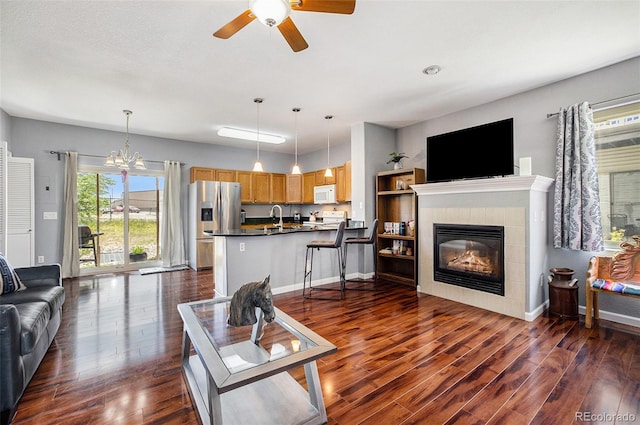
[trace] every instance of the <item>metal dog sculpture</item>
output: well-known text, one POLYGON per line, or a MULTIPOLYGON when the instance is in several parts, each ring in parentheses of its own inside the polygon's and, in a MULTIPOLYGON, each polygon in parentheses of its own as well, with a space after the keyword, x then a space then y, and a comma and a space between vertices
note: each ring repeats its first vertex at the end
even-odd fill
POLYGON ((241 326, 252 325, 257 322, 256 311, 257 306, 263 311, 265 322, 272 322, 275 318, 275 313, 270 285, 270 275, 262 281, 253 282, 242 285, 233 295, 231 301, 229 311, 229 316, 227 322, 230 326, 241 326))

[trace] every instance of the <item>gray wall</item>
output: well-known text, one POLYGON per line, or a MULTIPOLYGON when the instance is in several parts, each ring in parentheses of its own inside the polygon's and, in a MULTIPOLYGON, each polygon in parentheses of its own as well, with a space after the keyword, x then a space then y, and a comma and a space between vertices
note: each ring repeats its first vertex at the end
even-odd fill
POLYGON ((10 118, 8 114, 2 110, 0 108, 0 141, 9 141, 10 131, 10 118))
MULTIPOLYGON (((555 142, 556 118, 546 118, 547 113, 557 112, 559 108, 583 101, 594 103, 601 102, 640 92, 640 58, 635 58, 611 66, 490 103, 420 123, 398 130, 397 144, 398 150, 406 152, 411 158, 405 160, 405 167, 409 164, 423 169, 426 165, 425 153, 426 137, 442 133, 511 117, 514 117, 514 136, 515 164, 519 157, 532 157, 532 174, 555 178, 555 142)), ((585 305, 584 281, 589 258, 597 253, 555 249, 551 245, 547 249, 550 267, 569 267, 576 271, 575 277, 580 278, 580 305, 585 305)), ((602 296, 600 302, 600 309, 633 317, 640 318, 637 300, 626 299, 622 297, 602 296)), ((491 148, 490 141, 483 141, 486 145, 489 156, 491 148)), ((549 222, 549 239, 551 242, 552 222, 549 222)), ((553 198, 553 193, 550 193, 550 204, 553 198)), ((549 217, 553 217, 550 205, 549 217)), ((452 158, 452 166, 456 162, 452 158)))
MULTIPOLYGON (((64 172, 64 156, 60 161, 49 151, 76 151, 81 154, 98 156, 98 158, 80 156, 79 163, 100 165, 104 162, 103 157, 110 151, 124 147, 125 133, 115 132, 27 119, 11 117, 2 111, 2 134, 8 134, 4 140, 9 141, 9 148, 14 156, 35 158, 35 256, 45 256, 45 262, 62 262, 62 227, 64 172), (42 220, 44 211, 54 211, 58 213, 58 220, 42 220), (45 191, 47 185, 51 190, 45 191)), ((131 149, 143 153, 145 160, 157 161, 170 160, 179 161, 184 164, 182 172, 182 195, 185 217, 187 204, 189 169, 193 166, 246 170, 252 169, 256 156, 255 148, 243 149, 131 134, 129 138, 131 149)), ((261 151, 260 157, 267 172, 289 173, 293 162, 293 155, 261 151)), ((324 151, 324 163, 316 168, 326 167, 326 147, 320 151, 298 157, 302 170, 313 170, 324 151)), ((332 164, 341 164, 349 159, 348 144, 331 150, 332 164)), ((162 169, 162 164, 146 162, 149 169, 162 169)))

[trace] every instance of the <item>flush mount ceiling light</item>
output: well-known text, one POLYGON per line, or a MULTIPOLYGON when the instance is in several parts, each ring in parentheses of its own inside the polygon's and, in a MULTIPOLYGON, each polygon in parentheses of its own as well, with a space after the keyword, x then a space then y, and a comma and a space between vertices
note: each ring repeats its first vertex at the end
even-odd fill
POLYGON ((123 112, 126 116, 126 136, 124 149, 119 150, 118 152, 112 151, 107 157, 104 164, 106 166, 113 167, 117 166, 123 170, 129 169, 129 164, 133 162, 134 169, 147 169, 143 161, 142 156, 138 151, 133 154, 130 153, 129 136, 129 118, 132 113, 130 110, 123 110, 123 112))
POLYGON ((255 98, 254 101, 256 103, 257 111, 257 126, 256 124, 257 132, 256 144, 257 146, 257 158, 253 168, 253 172, 264 172, 263 167, 259 157, 260 132, 259 128, 259 110, 260 105, 264 100, 261 98, 255 98))
POLYGON ((422 72, 427 75, 434 75, 438 74, 441 70, 441 67, 437 65, 432 65, 425 68, 424 68, 422 72))
MULTIPOLYGON (((255 131, 238 129, 227 127, 221 127, 217 133, 219 136, 233 138, 244 140, 254 141, 258 141, 258 135, 255 131)), ((277 144, 285 143, 286 139, 284 137, 275 135, 260 133, 260 142, 264 143, 277 144)))
POLYGON ((269 27, 277 26, 288 17, 291 11, 291 6, 289 0, 250 0, 250 9, 260 22, 269 27))
POLYGON ((325 172, 325 177, 333 177, 332 171, 329 164, 330 164, 330 152, 329 154, 330 146, 330 132, 329 125, 330 121, 333 117, 332 115, 328 115, 324 117, 327 121, 327 168, 325 172))
POLYGON ((292 170, 292 174, 297 175, 301 174, 301 171, 297 161, 298 157, 298 128, 297 121, 298 113, 300 110, 300 108, 293 108, 292 110, 295 114, 295 159, 294 164, 292 170))

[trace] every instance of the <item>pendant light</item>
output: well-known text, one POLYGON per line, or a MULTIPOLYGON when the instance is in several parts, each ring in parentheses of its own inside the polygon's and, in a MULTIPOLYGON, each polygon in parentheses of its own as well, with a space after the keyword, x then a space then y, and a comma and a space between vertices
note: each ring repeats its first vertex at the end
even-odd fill
POLYGON ((260 105, 264 100, 261 98, 254 98, 254 102, 256 103, 257 109, 257 158, 253 168, 253 172, 264 172, 263 167, 259 157, 260 134, 260 114, 259 116, 260 105))
POLYGON ((291 174, 297 175, 301 174, 301 171, 297 161, 298 157, 298 118, 298 114, 297 114, 300 110, 300 108, 293 108, 292 110, 295 114, 295 159, 291 174))
POLYGON ((332 115, 328 115, 324 117, 327 121, 327 168, 324 175, 326 177, 333 177, 333 174, 329 164, 330 164, 330 136, 329 125, 330 121, 333 117, 332 115))
POLYGON ((104 165, 112 167, 117 166, 122 169, 126 170, 129 169, 129 164, 133 163, 134 168, 139 169, 146 169, 142 156, 138 151, 131 155, 129 141, 129 118, 132 113, 130 110, 123 110, 123 112, 126 116, 126 136, 124 148, 117 152, 113 151, 106 158, 104 165))

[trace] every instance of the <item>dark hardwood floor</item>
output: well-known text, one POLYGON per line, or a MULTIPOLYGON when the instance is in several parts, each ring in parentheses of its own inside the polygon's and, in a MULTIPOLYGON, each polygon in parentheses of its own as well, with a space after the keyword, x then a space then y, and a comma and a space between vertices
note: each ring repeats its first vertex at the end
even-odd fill
MULTIPOLYGON (((427 295, 418 295, 410 288, 382 283, 378 292, 349 291, 343 301, 303 300, 299 292, 274 296, 276 306, 339 347, 336 353, 317 361, 330 424, 562 424, 581 423, 579 415, 593 423, 617 423, 640 423, 640 329, 603 322, 589 331, 582 322, 557 320, 543 315, 531 323, 427 295)), ((181 372, 180 360, 182 325, 176 304, 213 297, 212 273, 187 271, 142 276, 136 273, 67 280, 62 324, 55 340, 18 406, 14 424, 197 424, 197 420, 181 372)))

